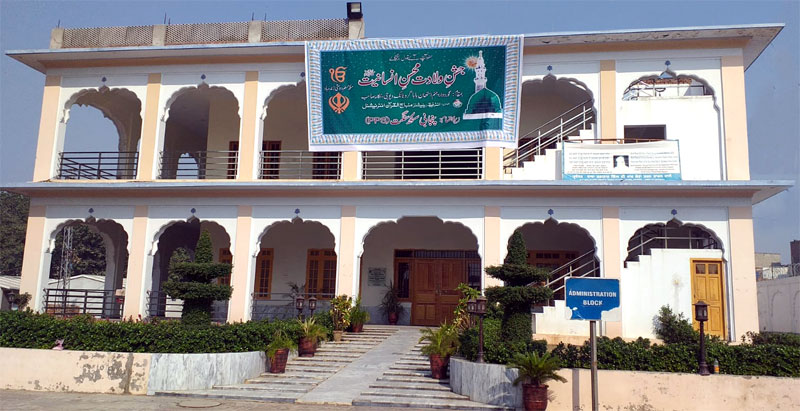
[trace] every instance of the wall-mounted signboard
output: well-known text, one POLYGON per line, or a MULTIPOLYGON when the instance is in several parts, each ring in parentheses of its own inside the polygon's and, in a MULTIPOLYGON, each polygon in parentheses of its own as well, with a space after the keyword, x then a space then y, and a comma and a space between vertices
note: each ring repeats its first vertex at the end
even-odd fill
POLYGON ((623 144, 588 144, 564 142, 562 153, 562 179, 567 180, 681 180, 681 172, 678 140, 665 140, 654 142, 623 144))
POLYGON ((314 41, 306 43, 307 96, 309 119, 309 147, 311 151, 422 150, 495 146, 512 148, 516 146, 517 118, 520 83, 521 36, 482 36, 477 37, 332 41, 314 41))

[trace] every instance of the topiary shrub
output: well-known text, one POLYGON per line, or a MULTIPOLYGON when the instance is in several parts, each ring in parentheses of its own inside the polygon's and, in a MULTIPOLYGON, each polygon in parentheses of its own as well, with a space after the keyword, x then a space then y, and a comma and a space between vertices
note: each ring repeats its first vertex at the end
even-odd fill
POLYGON ((195 325, 210 324, 211 320, 212 305, 215 300, 229 300, 233 291, 229 285, 217 284, 211 284, 212 280, 230 275, 232 265, 225 263, 214 263, 211 239, 210 234, 204 230, 199 237, 195 252, 195 257, 193 262, 186 261, 188 255, 184 250, 170 257, 169 279, 164 283, 163 288, 169 297, 183 300, 182 322, 195 325))
POLYGON ((654 322, 654 331, 657 337, 668 344, 675 343, 697 343, 699 340, 699 333, 693 329, 692 325, 687 318, 684 317, 682 313, 675 314, 669 306, 662 306, 654 322))
POLYGON ((502 265, 485 268, 488 274, 505 282, 505 286, 487 288, 485 294, 489 300, 490 304, 499 303, 502 307, 502 334, 504 341, 522 346, 532 340, 531 311, 532 304, 544 302, 552 298, 553 292, 545 284, 549 276, 548 270, 527 265, 527 249, 521 232, 516 230, 509 241, 507 257, 502 265))

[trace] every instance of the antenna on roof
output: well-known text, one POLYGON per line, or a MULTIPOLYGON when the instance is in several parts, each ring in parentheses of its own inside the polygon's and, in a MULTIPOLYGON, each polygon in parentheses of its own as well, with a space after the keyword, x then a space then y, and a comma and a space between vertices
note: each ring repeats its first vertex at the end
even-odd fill
POLYGON ((165 11, 164 15, 164 19, 163 24, 166 24, 167 22, 167 14, 165 11))
POLYGON ((254 12, 252 12, 251 17, 251 21, 254 21, 254 12))
POLYGON ((267 13, 265 11, 264 16, 264 20, 262 20, 266 22, 267 17, 267 13))
POLYGON ((57 26, 57 28, 60 28, 60 19, 58 19, 57 26))

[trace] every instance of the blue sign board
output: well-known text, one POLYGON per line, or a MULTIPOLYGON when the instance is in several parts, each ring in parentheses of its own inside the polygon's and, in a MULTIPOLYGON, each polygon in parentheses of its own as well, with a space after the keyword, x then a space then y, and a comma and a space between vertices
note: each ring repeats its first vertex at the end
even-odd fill
POLYGON ((620 303, 619 290, 619 279, 585 278, 568 278, 565 283, 566 297, 566 306, 570 309, 571 315, 568 319, 577 320, 592 320, 619 321, 619 309, 620 303))

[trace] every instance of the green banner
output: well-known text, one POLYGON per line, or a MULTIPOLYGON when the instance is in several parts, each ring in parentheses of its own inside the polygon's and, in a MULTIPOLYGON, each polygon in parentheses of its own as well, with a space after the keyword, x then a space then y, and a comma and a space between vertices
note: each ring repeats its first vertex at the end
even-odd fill
POLYGON ((521 40, 519 36, 500 36, 440 39, 339 41, 306 43, 309 115, 309 147, 313 151, 421 150, 493 146, 516 147, 517 105, 519 90, 519 61, 521 40))

